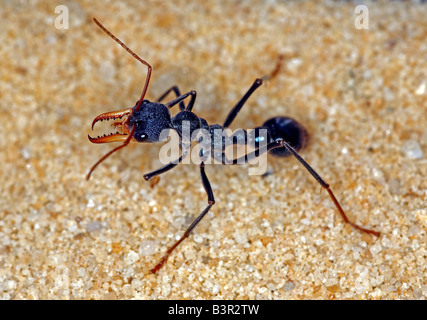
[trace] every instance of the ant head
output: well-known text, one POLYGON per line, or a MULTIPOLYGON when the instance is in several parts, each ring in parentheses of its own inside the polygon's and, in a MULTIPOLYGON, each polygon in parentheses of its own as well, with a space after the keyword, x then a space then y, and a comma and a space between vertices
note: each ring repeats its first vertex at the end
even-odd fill
POLYGON ((104 113, 99 115, 93 120, 92 129, 97 122, 106 120, 108 121, 113 120, 111 126, 115 128, 115 132, 94 138, 89 136, 89 140, 94 143, 107 143, 127 140, 132 131, 132 136, 131 140, 138 142, 160 142, 162 131, 170 129, 172 125, 169 108, 160 103, 155 103, 144 99, 137 110, 138 100, 134 107, 118 111, 104 113))
MULTIPOLYGON (((161 103, 151 102, 147 100, 143 100, 140 109, 131 113, 129 117, 129 126, 131 127, 135 126, 135 130, 132 138, 138 142, 161 142, 163 138, 165 138, 169 135, 162 136, 162 132, 165 130, 169 130, 172 126, 170 112, 168 107, 161 103)), ((135 110, 136 106, 132 109, 135 110)))

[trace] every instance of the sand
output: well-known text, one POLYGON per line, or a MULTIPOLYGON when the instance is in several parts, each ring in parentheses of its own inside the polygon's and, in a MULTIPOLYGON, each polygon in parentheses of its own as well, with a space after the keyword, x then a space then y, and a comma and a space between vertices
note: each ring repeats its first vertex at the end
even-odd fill
POLYGON ((3 130, 0 157, 0 298, 11 299, 426 299, 427 161, 427 42, 427 5, 407 2, 368 2, 369 29, 357 28, 354 2, 212 1, 149 1, 103 2, 83 1, 62 1, 69 11, 68 29, 58 29, 62 23, 57 1, 6 2, 0 9, 0 113, 3 130), (298 120, 310 132, 310 144, 301 154, 330 185, 352 221, 381 232, 380 238, 359 232, 343 222, 328 195, 296 160, 268 157, 269 176, 248 176, 248 166, 205 166, 217 202, 190 237, 174 253, 157 275, 149 271, 208 203, 196 164, 182 165, 161 176, 157 186, 144 181, 142 175, 159 167, 159 145, 132 144, 105 161, 87 182, 85 176, 91 166, 114 145, 95 145, 88 141, 93 118, 103 112, 132 107, 139 98, 147 70, 94 24, 92 18, 97 17, 106 27, 154 67, 146 99, 155 99, 176 83, 182 92, 198 91, 194 112, 212 123, 222 123, 232 107, 256 79, 273 71, 278 55, 285 57, 281 71, 255 92, 240 113, 232 128, 254 128, 272 116, 285 115, 298 120))

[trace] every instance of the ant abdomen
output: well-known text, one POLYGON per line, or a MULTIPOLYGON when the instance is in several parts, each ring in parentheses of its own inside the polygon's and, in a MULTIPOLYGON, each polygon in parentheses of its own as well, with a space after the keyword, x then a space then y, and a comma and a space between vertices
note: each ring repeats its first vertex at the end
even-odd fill
MULTIPOLYGON (((268 120, 263 124, 261 128, 267 129, 269 142, 275 141, 281 138, 287 142, 297 151, 301 150, 308 145, 309 136, 307 130, 300 124, 292 118, 279 116, 280 117, 275 117, 268 120)), ((291 154, 286 147, 280 147, 269 150, 269 153, 275 156, 282 157, 286 157, 291 155, 291 154)))

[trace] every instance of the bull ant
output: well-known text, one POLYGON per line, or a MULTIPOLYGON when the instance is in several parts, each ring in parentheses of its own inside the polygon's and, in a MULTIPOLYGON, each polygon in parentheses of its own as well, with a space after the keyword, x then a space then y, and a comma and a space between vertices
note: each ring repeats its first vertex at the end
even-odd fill
POLYGON ((250 88, 231 110, 222 126, 218 124, 209 125, 206 120, 192 112, 196 98, 196 91, 191 91, 181 95, 177 86, 173 86, 154 102, 144 99, 150 80, 152 67, 132 51, 94 18, 94 22, 106 33, 119 44, 137 60, 147 66, 148 70, 146 79, 141 96, 134 107, 119 111, 103 113, 95 118, 92 123, 92 130, 98 121, 107 120, 114 120, 113 126, 120 132, 95 138, 89 136, 89 140, 93 143, 106 143, 123 141, 123 143, 110 151, 94 164, 87 175, 88 180, 96 167, 113 153, 127 146, 131 141, 149 143, 162 142, 161 135, 163 129, 177 132, 180 138, 179 143, 181 154, 177 159, 154 171, 146 174, 142 177, 147 181, 176 167, 188 155, 187 151, 191 142, 201 143, 200 136, 192 134, 197 130, 202 129, 209 134, 211 143, 200 151, 200 173, 203 186, 207 195, 208 205, 191 224, 184 233, 182 237, 171 246, 157 264, 151 271, 155 273, 164 265, 170 255, 190 234, 212 207, 215 203, 214 195, 209 181, 205 171, 205 164, 209 156, 214 158, 224 165, 245 163, 268 152, 274 156, 283 157, 294 156, 328 193, 344 221, 354 228, 378 237, 380 233, 376 231, 362 227, 349 220, 329 186, 319 175, 297 152, 307 146, 308 136, 306 129, 296 121, 288 117, 276 117, 268 120, 261 126, 253 130, 254 134, 250 138, 245 130, 240 130, 237 135, 225 136, 223 140, 227 140, 231 144, 251 144, 255 146, 255 150, 235 159, 228 159, 224 151, 225 144, 221 143, 219 148, 215 143, 215 132, 229 127, 245 103, 258 87, 260 87, 265 79, 274 76, 279 70, 281 61, 270 76, 256 79, 250 88), (165 104, 161 102, 172 91, 177 98, 165 104), (175 116, 171 116, 170 110, 174 105, 179 105, 179 111, 175 116), (186 138, 182 134, 185 123, 190 131, 190 138, 186 138), (183 101, 190 96, 187 106, 183 101), (260 134, 263 129, 266 134, 260 134))

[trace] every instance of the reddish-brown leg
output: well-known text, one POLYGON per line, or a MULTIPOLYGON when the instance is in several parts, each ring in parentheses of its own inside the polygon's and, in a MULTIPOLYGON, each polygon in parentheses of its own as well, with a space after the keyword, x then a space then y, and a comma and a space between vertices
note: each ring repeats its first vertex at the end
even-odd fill
POLYGON ((171 253, 189 236, 192 231, 198 224, 208 212, 215 203, 214 197, 211 186, 207 177, 205 173, 203 161, 200 165, 201 180, 208 197, 208 205, 196 219, 192 223, 187 229, 182 237, 174 244, 169 248, 161 259, 151 271, 152 273, 156 273, 166 262, 171 253))
POLYGON ((294 149, 293 147, 289 145, 286 141, 283 140, 283 145, 309 172, 319 183, 322 187, 326 189, 344 221, 350 225, 354 228, 363 232, 371 234, 377 237, 380 237, 380 232, 362 227, 353 222, 351 222, 345 213, 329 186, 314 170, 294 149))

